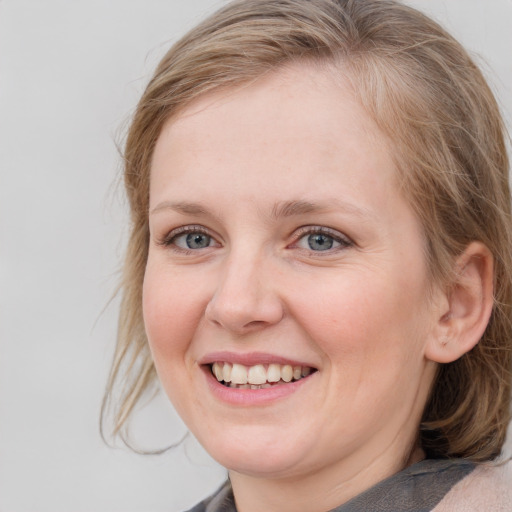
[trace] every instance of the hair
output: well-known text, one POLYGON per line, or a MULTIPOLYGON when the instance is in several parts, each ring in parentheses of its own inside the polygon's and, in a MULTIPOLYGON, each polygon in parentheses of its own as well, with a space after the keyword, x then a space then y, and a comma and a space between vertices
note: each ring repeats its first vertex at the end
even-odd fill
POLYGON ((423 225, 428 266, 433 283, 453 283, 454 261, 471 241, 482 241, 494 257, 494 305, 487 329, 475 348, 454 362, 440 365, 420 425, 419 442, 430 458, 461 457, 476 461, 492 460, 500 454, 510 417, 512 353, 512 254, 510 198, 504 124, 494 97, 483 76, 463 47, 435 22, 414 9, 393 0, 240 0, 231 2, 196 27, 175 44, 161 60, 137 107, 126 139, 124 179, 131 215, 131 228, 121 282, 122 297, 116 350, 102 409, 102 425, 109 410, 113 421, 113 432, 127 442, 127 421, 145 392, 155 384, 156 374, 148 346, 142 315, 142 287, 149 244, 148 215, 150 171, 153 151, 163 125, 198 97, 212 91, 246 84, 287 64, 304 61, 328 64, 350 83, 359 101, 392 144, 401 191, 423 225))

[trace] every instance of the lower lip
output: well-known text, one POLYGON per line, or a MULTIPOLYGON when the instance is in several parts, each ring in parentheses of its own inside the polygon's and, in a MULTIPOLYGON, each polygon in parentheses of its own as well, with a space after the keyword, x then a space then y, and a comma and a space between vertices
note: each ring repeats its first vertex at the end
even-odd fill
POLYGON ((269 388, 261 389, 241 389, 228 387, 220 383, 213 375, 209 367, 203 367, 209 389, 216 398, 223 402, 234 405, 243 406, 250 406, 265 405, 284 398, 291 395, 296 392, 309 381, 317 372, 314 373, 297 381, 284 384, 275 385, 269 388))

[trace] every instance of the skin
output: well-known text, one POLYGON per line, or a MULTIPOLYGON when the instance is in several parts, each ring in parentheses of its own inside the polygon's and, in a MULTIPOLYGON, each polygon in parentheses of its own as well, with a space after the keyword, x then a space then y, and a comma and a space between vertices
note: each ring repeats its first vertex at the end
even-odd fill
POLYGON ((424 456, 416 445, 420 418, 437 365, 427 353, 439 336, 439 318, 448 300, 442 293, 432 292, 425 260, 422 229, 412 209, 398 191, 391 147, 346 86, 328 72, 297 64, 269 75, 250 85, 202 97, 165 125, 156 145, 151 173, 150 200, 150 242, 143 297, 144 316, 150 347, 162 385, 182 418, 207 451, 229 470, 238 509, 242 512, 257 510, 327 511, 424 456), (201 364, 210 353, 219 351, 239 356, 292 358, 317 370, 293 392, 264 404, 232 404, 212 392, 201 364), (182 228, 211 237, 206 248, 188 249, 182 228), (309 247, 311 230, 324 229, 324 241, 334 241, 333 248, 322 252, 309 247))

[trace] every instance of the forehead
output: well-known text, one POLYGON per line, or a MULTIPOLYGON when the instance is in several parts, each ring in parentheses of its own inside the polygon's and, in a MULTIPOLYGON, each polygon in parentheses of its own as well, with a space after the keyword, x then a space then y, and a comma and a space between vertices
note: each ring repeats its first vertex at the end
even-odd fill
MULTIPOLYGON (((278 121, 285 109, 291 124, 295 123, 295 128, 305 128, 313 121, 319 120, 327 129, 331 122, 333 112, 348 120, 354 131, 360 131, 368 137, 373 137, 374 142, 384 142, 384 136, 358 100, 343 65, 308 61, 287 64, 246 83, 224 87, 202 94, 184 107, 166 123, 168 129, 176 133, 197 129, 195 117, 200 116, 203 122, 208 119, 215 120, 220 124, 223 120, 220 116, 230 105, 232 109, 230 121, 241 122, 252 127, 259 125, 263 128, 270 123, 278 121)), ((324 137, 326 141, 333 140, 326 131, 317 131, 318 137, 324 137)))
POLYGON ((382 181, 394 181, 394 165, 388 141, 357 100, 348 83, 333 69, 307 64, 296 64, 278 70, 248 84, 207 94, 197 99, 178 115, 167 122, 157 142, 153 157, 150 200, 153 205, 169 181, 178 189, 192 185, 197 189, 212 187, 208 181, 216 177, 220 180, 229 180, 232 190, 260 190, 268 185, 268 181, 278 185, 273 192, 276 196, 288 189, 299 195, 318 186, 320 178, 327 183, 344 175, 346 189, 369 185, 362 184, 360 170, 375 186, 382 186, 382 181))

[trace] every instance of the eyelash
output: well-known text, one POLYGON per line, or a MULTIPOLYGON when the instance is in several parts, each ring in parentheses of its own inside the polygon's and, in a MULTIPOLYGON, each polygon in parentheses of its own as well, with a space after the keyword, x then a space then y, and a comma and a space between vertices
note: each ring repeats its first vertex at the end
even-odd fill
POLYGON ((173 230, 169 233, 161 240, 157 242, 160 246, 168 247, 177 252, 187 254, 191 254, 199 249, 187 249, 180 247, 176 244, 176 240, 180 237, 189 234, 193 234, 195 233, 203 235, 215 240, 215 239, 209 232, 209 231, 202 226, 198 225, 192 225, 188 226, 184 226, 177 228, 173 230))
POLYGON ((302 249, 312 253, 321 258, 323 252, 329 254, 348 248, 354 245, 353 241, 348 237, 337 231, 330 228, 317 226, 304 226, 297 230, 294 236, 295 240, 292 244, 292 247, 306 237, 316 235, 323 235, 330 238, 339 245, 338 247, 315 251, 312 249, 302 249))
MULTIPOLYGON (((298 229, 294 234, 294 241, 286 248, 297 248, 311 253, 320 256, 324 253, 331 254, 355 245, 351 239, 337 231, 330 228, 317 226, 305 226, 298 229), (323 235, 330 238, 340 246, 316 251, 312 249, 297 247, 297 244, 306 236, 323 235)), ((180 247, 176 244, 176 240, 180 237, 185 235, 197 233, 208 237, 212 240, 216 241, 215 237, 211 235, 207 229, 200 225, 191 225, 177 228, 173 230, 162 239, 157 242, 160 246, 168 247, 177 252, 184 254, 191 254, 203 248, 192 249, 180 247)))

